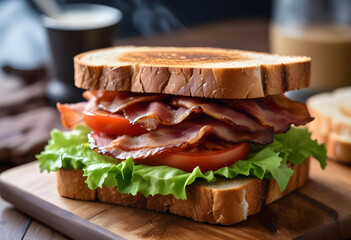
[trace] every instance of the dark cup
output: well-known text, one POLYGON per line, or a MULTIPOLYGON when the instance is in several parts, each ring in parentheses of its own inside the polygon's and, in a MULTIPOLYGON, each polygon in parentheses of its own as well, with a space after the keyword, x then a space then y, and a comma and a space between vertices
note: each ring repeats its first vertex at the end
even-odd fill
POLYGON ((83 90, 79 89, 74 86, 74 70, 73 59, 75 55, 90 50, 112 46, 116 35, 117 26, 122 17, 121 11, 108 6, 93 4, 67 4, 62 7, 62 12, 66 16, 60 15, 54 18, 43 16, 43 24, 47 31, 51 56, 51 65, 50 70, 52 78, 47 87, 47 96, 51 103, 62 102, 68 103, 75 102, 82 100, 82 94, 83 90))

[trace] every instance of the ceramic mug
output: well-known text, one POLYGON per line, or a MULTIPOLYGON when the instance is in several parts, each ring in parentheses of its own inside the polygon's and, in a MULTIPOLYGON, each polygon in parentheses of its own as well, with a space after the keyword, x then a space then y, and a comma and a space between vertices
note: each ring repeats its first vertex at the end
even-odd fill
POLYGON ((74 70, 73 59, 75 55, 90 50, 112 46, 116 37, 116 32, 118 24, 122 18, 122 13, 118 10, 114 8, 102 5, 94 4, 67 4, 62 6, 60 13, 54 17, 42 16, 43 24, 47 32, 51 56, 50 71, 52 78, 49 83, 47 89, 47 96, 51 103, 62 102, 76 102, 82 100, 82 94, 83 90, 74 87, 74 70))

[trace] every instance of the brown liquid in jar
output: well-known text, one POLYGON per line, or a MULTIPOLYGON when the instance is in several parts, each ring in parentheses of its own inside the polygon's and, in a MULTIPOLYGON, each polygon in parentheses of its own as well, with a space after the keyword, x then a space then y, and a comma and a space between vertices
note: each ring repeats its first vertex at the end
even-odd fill
POLYGON ((351 86, 351 27, 340 27, 333 25, 311 25, 297 28, 280 26, 273 23, 270 28, 270 47, 272 52, 275 53, 287 55, 302 55, 312 57, 311 82, 310 87, 321 90, 328 90, 346 86, 351 86))

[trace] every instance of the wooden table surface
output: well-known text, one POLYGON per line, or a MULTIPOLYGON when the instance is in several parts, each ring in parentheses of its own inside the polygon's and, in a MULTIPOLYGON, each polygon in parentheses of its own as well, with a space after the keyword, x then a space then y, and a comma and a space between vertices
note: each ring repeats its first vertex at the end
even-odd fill
MULTIPOLYGON (((117 45, 158 45, 165 46, 169 45, 174 46, 201 46, 220 47, 264 51, 268 51, 268 20, 229 20, 195 27, 185 30, 178 31, 167 35, 162 35, 147 37, 140 37, 129 39, 123 39, 116 42, 117 45)), ((45 223, 39 223, 31 217, 24 214, 14 208, 0 198, 0 239, 66 239, 68 238, 45 226, 45 223)), ((10 166, 0 165, 0 173, 10 166)))

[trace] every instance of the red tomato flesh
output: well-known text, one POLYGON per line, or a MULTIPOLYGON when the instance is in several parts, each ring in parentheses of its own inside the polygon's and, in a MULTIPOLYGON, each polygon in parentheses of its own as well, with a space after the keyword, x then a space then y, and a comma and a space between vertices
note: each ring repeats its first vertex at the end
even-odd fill
POLYGON ((137 125, 132 125, 123 115, 115 114, 110 113, 102 110, 98 110, 91 112, 84 112, 83 117, 85 124, 90 128, 96 131, 103 132, 107 134, 116 135, 118 136, 123 135, 130 135, 137 136, 143 134, 147 132, 147 130, 137 125))
POLYGON ((243 142, 244 143, 236 144, 231 147, 220 150, 214 150, 194 152, 178 152, 174 153, 168 152, 160 154, 155 156, 142 159, 135 159, 134 161, 140 164, 153 166, 157 166, 161 165, 168 166, 180 169, 187 172, 192 172, 195 167, 199 166, 202 172, 205 172, 211 170, 216 170, 223 167, 231 165, 240 160, 244 160, 247 156, 250 148, 249 143, 243 142))

